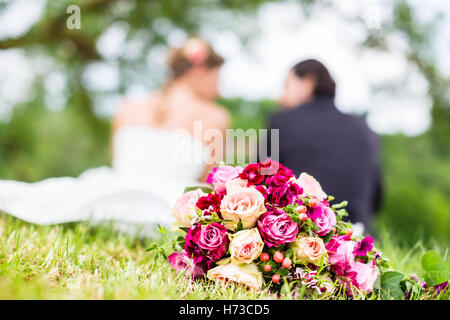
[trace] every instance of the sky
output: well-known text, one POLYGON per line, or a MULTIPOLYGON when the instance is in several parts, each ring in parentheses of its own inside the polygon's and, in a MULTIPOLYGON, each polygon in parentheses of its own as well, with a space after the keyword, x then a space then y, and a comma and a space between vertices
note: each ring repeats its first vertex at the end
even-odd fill
MULTIPOLYGON (((427 95, 427 83, 415 67, 404 58, 405 42, 401 37, 393 36, 388 39, 390 50, 385 53, 363 49, 358 45, 365 33, 360 26, 343 19, 335 10, 362 17, 369 28, 377 28, 390 13, 391 0, 339 0, 334 10, 314 11, 308 19, 295 3, 268 4, 261 7, 254 22, 260 29, 247 46, 243 45, 236 34, 232 30, 215 29, 213 21, 206 23, 201 33, 227 61, 221 71, 220 90, 224 97, 243 97, 248 99, 275 98, 280 94, 287 71, 294 63, 307 58, 316 58, 328 66, 337 83, 336 104, 341 111, 353 113, 368 113, 367 121, 370 127, 378 133, 417 135, 429 128, 431 103, 427 95), (373 91, 373 87, 387 87, 395 90, 373 91)), ((126 45, 127 51, 123 52, 126 26, 116 24, 104 32, 96 46, 108 63, 95 63, 86 68, 83 78, 89 87, 102 92, 118 87, 119 73, 113 60, 123 54, 132 55, 140 46, 126 45)), ((28 95, 32 79, 30 62, 19 49, 0 52, 0 117, 6 117, 13 103, 33 98, 28 95)), ((428 21, 441 11, 445 16, 436 36, 433 46, 441 72, 450 77, 450 2, 446 0, 421 1, 412 0, 421 21, 428 21)), ((19 35, 27 31, 39 18, 42 12, 44 0, 16 0, 9 10, 0 16, 0 38, 19 35)), ((56 110, 64 104, 64 76, 51 71, 45 81, 50 106, 56 110)), ((162 74, 166 51, 157 48, 147 57, 149 69, 162 74)), ((120 97, 107 95, 98 101, 99 107, 106 115, 114 112, 120 97)), ((169 42, 177 46, 184 38, 184 33, 176 29, 169 37, 169 42)), ((141 83, 130 87, 129 95, 138 95, 147 89, 141 83)), ((41 68, 51 65, 50 61, 42 61, 41 68)))

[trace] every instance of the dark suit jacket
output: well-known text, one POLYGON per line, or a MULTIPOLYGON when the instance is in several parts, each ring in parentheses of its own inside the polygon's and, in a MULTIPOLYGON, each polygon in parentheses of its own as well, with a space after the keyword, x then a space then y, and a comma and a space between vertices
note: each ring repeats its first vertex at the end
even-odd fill
MULTIPOLYGON (((320 183, 327 194, 335 197, 338 202, 345 200, 349 201, 348 211, 350 220, 354 222, 362 222, 365 226, 367 231, 371 232, 371 217, 380 204, 381 184, 379 162, 378 136, 370 130, 363 119, 350 115, 341 113, 335 106, 332 99, 322 97, 292 110, 279 112, 270 118, 270 129, 279 129, 279 162, 292 169, 297 176, 302 172, 306 172, 314 176, 320 183)), ((268 150, 270 155, 270 141, 268 150)))

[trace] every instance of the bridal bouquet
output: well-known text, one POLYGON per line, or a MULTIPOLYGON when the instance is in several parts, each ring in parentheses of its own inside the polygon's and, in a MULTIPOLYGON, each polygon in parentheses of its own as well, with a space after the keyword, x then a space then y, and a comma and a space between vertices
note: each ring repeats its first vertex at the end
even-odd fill
POLYGON ((346 202, 331 204, 334 198, 325 193, 316 179, 307 173, 302 173, 297 178, 290 169, 271 159, 261 163, 251 164, 245 167, 221 166, 212 170, 207 180, 211 188, 189 187, 176 202, 173 212, 179 226, 187 234, 179 238, 180 250, 167 257, 174 270, 185 272, 186 277, 193 279, 206 278, 211 281, 239 283, 258 290, 268 287, 273 291, 279 291, 285 285, 296 295, 306 298, 331 298, 335 296, 366 297, 374 291, 383 289, 392 296, 401 298, 424 289, 416 275, 405 277, 400 273, 390 270, 388 262, 374 246, 374 238, 353 235, 353 224, 344 221, 346 202))

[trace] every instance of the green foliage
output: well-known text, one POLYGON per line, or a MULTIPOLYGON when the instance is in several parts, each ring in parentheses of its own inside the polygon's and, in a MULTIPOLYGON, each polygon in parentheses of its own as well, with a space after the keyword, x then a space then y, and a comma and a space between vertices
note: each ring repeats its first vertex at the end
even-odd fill
POLYGON ((205 193, 209 193, 213 192, 213 189, 209 187, 197 186, 193 186, 191 187, 187 187, 184 189, 184 193, 186 193, 186 192, 198 189, 200 189, 205 193))
POLYGON ((382 145, 384 199, 380 213, 377 217, 377 231, 385 226, 390 230, 396 230, 391 234, 407 245, 413 245, 419 238, 428 241, 435 240, 441 242, 445 246, 450 246, 450 175, 446 174, 450 169, 447 152, 435 146, 432 135, 426 134, 418 137, 392 136, 383 136, 382 145))
POLYGON ((385 299, 393 298, 396 299, 400 299, 405 295, 401 288, 401 282, 404 278, 404 274, 399 272, 392 271, 388 271, 381 274, 380 279, 380 284, 381 296, 385 299))
POLYGON ((235 231, 237 232, 243 230, 244 230, 243 224, 241 219, 239 217, 239 222, 237 224, 236 229, 235 231))
MULTIPOLYGON (((191 283, 181 274, 171 268, 166 258, 175 249, 180 250, 176 241, 183 241, 182 236, 165 231, 166 238, 152 240, 142 237, 118 233, 109 225, 91 226, 87 223, 71 224, 51 226, 36 226, 5 215, 0 215, 0 299, 189 299, 227 299, 292 299, 292 293, 283 290, 280 297, 265 290, 258 292, 239 285, 231 284, 226 286, 200 281, 191 283), (147 252, 147 248, 154 249, 147 252)), ((414 250, 404 250, 396 243, 387 239, 380 248, 386 256, 392 258, 392 266, 405 273, 416 272, 421 276, 420 258, 426 250, 417 245, 414 250)), ((411 299, 445 299, 445 296, 421 291, 420 295, 416 295, 411 299)), ((297 300, 303 296, 301 287, 297 300)), ((444 248, 434 247, 438 252, 444 248)), ((279 263, 273 266, 279 269, 279 263)))
POLYGON ((335 234, 334 231, 331 231, 328 233, 322 238, 324 243, 328 243, 334 235, 335 234))
MULTIPOLYGON (((30 59, 37 56, 48 58, 67 78, 66 102, 62 111, 51 111, 45 97, 44 74, 37 74, 30 99, 15 107, 10 119, 0 123, 0 179, 13 179, 34 182, 48 177, 67 176, 76 176, 86 169, 110 164, 110 119, 103 119, 96 114, 94 99, 106 93, 91 91, 82 81, 83 70, 90 62, 106 60, 97 51, 96 41, 112 24, 126 26, 126 41, 142 40, 142 47, 134 58, 121 57, 117 60, 120 70, 120 83, 118 88, 108 93, 123 94, 130 84, 140 83, 150 89, 155 87, 162 81, 152 72, 146 72, 148 55, 152 48, 166 45, 168 34, 178 28, 194 35, 205 21, 199 17, 218 10, 233 17, 242 14, 253 14, 267 0, 231 1, 207 1, 203 0, 181 1, 176 0, 152 1, 139 0, 128 6, 121 6, 118 1, 91 0, 79 1, 82 10, 82 31, 68 31, 61 27, 67 14, 65 10, 71 1, 47 1, 44 15, 27 33, 15 39, 0 39, 0 49, 15 48, 25 49, 30 59)), ((407 1, 396 1, 390 24, 393 32, 400 32, 409 45, 408 59, 415 64, 427 80, 433 106, 432 110, 433 122, 430 132, 418 137, 384 136, 382 140, 383 172, 385 193, 383 205, 376 220, 379 231, 384 225, 391 230, 391 236, 398 238, 405 247, 411 246, 421 239, 425 242, 435 240, 445 246, 450 246, 450 164, 450 109, 448 95, 449 82, 440 73, 435 61, 431 45, 434 25, 421 25, 407 1)), ((233 114, 233 128, 257 129, 266 127, 267 117, 277 110, 276 104, 271 100, 251 101, 236 98, 218 100, 233 114)), ((245 39, 254 32, 247 32, 232 19, 226 24, 245 39)), ((383 49, 383 40, 364 42, 375 44, 376 49, 383 49)), ((311 0, 299 1, 306 8, 315 2, 311 0)), ((9 4, 3 3, 1 9, 5 8, 9 4)))
POLYGON ((426 282, 428 287, 440 284, 450 280, 450 264, 443 261, 437 252, 433 251, 428 251, 422 258, 422 267, 426 272, 424 276, 426 282))
POLYGON ((16 106, 9 122, 0 122, 0 179, 14 179, 28 181, 37 181, 48 177, 67 176, 76 176, 88 168, 109 164, 110 152, 109 148, 110 140, 109 120, 104 122, 94 131, 85 120, 82 114, 71 108, 58 112, 53 112, 37 105, 33 108, 26 106, 16 106))

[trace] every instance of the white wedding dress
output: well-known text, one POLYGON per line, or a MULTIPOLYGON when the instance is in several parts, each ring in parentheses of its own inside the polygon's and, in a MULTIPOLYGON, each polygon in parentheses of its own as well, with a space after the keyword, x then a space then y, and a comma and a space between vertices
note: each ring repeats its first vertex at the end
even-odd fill
POLYGON ((196 180, 205 169, 201 161, 203 149, 202 143, 187 134, 176 134, 172 131, 157 129, 146 126, 131 126, 119 129, 114 136, 113 149, 113 163, 112 168, 106 166, 87 170, 77 178, 67 177, 52 178, 34 183, 4 180, 0 180, 0 211, 31 223, 46 225, 87 220, 96 223, 113 220, 115 227, 128 232, 141 232, 147 235, 152 235, 156 224, 168 225, 174 221, 171 215, 171 208, 186 186, 199 185, 196 180))

